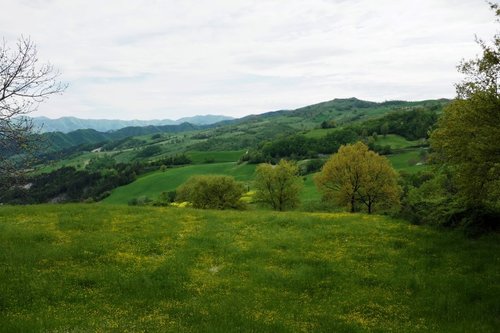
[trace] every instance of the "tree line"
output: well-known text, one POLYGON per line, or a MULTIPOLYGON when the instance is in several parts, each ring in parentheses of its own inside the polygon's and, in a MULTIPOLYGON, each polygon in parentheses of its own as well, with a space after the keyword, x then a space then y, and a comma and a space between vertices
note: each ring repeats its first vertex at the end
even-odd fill
POLYGON ((164 170, 170 167, 193 163, 184 153, 165 157, 148 162, 117 163, 113 157, 107 155, 91 158, 84 167, 67 166, 48 172, 26 177, 23 183, 13 186, 2 183, 0 195, 0 202, 12 204, 32 204, 50 202, 80 202, 85 201, 89 202, 100 201, 110 195, 111 191, 117 187, 128 184, 136 180, 139 175, 156 170, 164 170))
POLYGON ((247 162, 256 164, 264 162, 271 162, 276 163, 282 158, 296 160, 315 158, 321 155, 328 155, 337 152, 341 145, 363 141, 368 145, 370 149, 381 154, 389 154, 393 152, 390 146, 383 146, 376 143, 377 135, 398 134, 409 140, 422 139, 428 138, 430 133, 437 122, 438 114, 434 108, 417 107, 413 109, 396 111, 379 118, 366 121, 361 124, 351 125, 329 131, 325 136, 318 138, 307 137, 301 134, 287 135, 271 141, 264 141, 255 149, 251 149, 240 158, 240 162, 247 162))

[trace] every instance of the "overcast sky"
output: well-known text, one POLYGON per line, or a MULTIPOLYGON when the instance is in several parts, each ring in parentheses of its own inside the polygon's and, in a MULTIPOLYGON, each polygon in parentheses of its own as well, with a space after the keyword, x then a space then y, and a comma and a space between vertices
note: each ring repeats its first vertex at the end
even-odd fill
POLYGON ((483 0, 208 0, 126 1, 122 0, 0 0, 0 36, 13 46, 19 35, 30 36, 37 45, 40 59, 51 63, 61 71, 61 79, 70 85, 63 96, 55 96, 41 106, 36 114, 52 117, 73 116, 84 118, 131 119, 173 119, 200 114, 223 114, 237 117, 280 109, 290 109, 336 98, 354 97, 375 101, 399 99, 416 100, 454 96, 453 83, 460 79, 455 67, 460 59, 472 57, 481 51, 474 41, 474 34, 490 41, 496 29, 493 13, 483 0))

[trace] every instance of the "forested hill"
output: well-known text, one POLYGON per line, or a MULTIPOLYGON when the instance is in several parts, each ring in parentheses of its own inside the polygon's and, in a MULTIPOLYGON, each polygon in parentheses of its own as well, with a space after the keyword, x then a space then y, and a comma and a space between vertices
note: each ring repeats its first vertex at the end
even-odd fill
POLYGON ((397 109, 401 110, 407 108, 422 107, 435 110, 440 109, 445 105, 449 103, 450 99, 445 99, 414 101, 405 101, 397 100, 381 102, 374 102, 361 100, 353 97, 351 98, 339 98, 307 106, 292 110, 285 110, 273 111, 256 115, 251 115, 231 121, 225 121, 220 123, 243 123, 259 121, 268 118, 273 118, 282 116, 295 117, 317 123, 327 120, 335 119, 341 123, 345 123, 357 120, 364 119, 383 114, 397 109))
POLYGON ((189 123, 183 123, 179 125, 152 126, 136 127, 127 127, 111 132, 100 132, 93 129, 81 129, 67 133, 57 132, 53 132, 45 133, 40 135, 40 141, 46 142, 50 151, 56 151, 84 144, 94 144, 123 139, 129 137, 168 132, 169 133, 176 133, 195 130, 204 129, 208 127, 209 125, 200 126, 189 123))
POLYGON ((451 101, 444 99, 407 102, 409 101, 389 101, 380 103, 360 100, 356 98, 336 99, 292 110, 284 110, 269 112, 257 115, 252 115, 238 119, 218 123, 216 128, 201 131, 197 136, 204 139, 191 147, 196 150, 227 150, 242 149, 254 146, 265 141, 309 131, 319 127, 336 127, 355 126, 396 113, 398 118, 408 111, 425 111, 436 114, 440 113, 444 106, 451 101), (231 140, 226 139, 231 136, 231 140))
POLYGON ((73 131, 69 133, 55 132, 42 134, 42 140, 48 143, 49 151, 58 151, 82 145, 96 145, 124 139, 131 137, 160 133, 167 133, 192 132, 190 136, 193 140, 191 144, 193 149, 206 150, 220 150, 243 149, 252 147, 264 140, 271 140, 277 136, 296 134, 299 131, 309 130, 323 126, 338 126, 351 125, 380 118, 391 113, 400 113, 411 110, 422 109, 438 112, 450 101, 445 99, 410 102, 406 101, 389 101, 380 103, 361 100, 354 98, 336 99, 292 110, 282 110, 247 116, 239 119, 227 120, 209 125, 195 125, 188 123, 177 125, 134 127, 128 127, 112 132, 101 132, 90 129, 73 131))

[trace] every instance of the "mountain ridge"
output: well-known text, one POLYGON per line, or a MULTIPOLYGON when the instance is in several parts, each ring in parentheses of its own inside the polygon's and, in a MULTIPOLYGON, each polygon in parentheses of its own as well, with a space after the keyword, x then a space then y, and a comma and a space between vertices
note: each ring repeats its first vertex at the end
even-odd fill
POLYGON ((208 115, 198 115, 190 117, 183 117, 176 120, 166 119, 140 120, 101 119, 85 119, 71 116, 58 118, 54 119, 42 116, 38 117, 32 117, 34 125, 41 133, 56 132, 69 133, 77 130, 88 129, 92 129, 101 132, 115 131, 123 128, 130 127, 162 126, 171 125, 179 125, 185 123, 190 123, 194 125, 210 125, 222 121, 232 120, 236 118, 228 116, 206 114, 208 115))

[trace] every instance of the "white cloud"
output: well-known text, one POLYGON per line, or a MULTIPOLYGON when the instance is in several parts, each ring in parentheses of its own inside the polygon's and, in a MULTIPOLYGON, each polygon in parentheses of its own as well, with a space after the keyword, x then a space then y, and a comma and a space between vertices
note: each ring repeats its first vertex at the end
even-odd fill
POLYGON ((5 2, 0 13, 0 35, 12 43, 20 34, 29 35, 38 44, 40 58, 49 60, 61 70, 63 79, 71 85, 64 95, 55 97, 41 106, 38 113, 54 117, 68 115, 89 118, 177 118, 189 115, 215 113, 239 116, 278 109, 293 108, 338 97, 356 97, 370 100, 407 99, 413 100, 454 96, 453 84, 459 77, 455 68, 460 59, 473 57, 480 50, 474 42, 474 34, 489 39, 496 32, 493 14, 482 0, 433 0, 411 1, 384 0, 378 1, 279 0, 145 1, 46 0, 28 1, 5 2))

